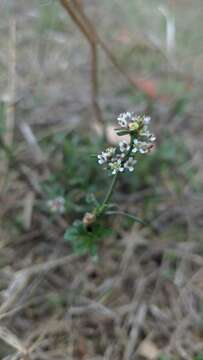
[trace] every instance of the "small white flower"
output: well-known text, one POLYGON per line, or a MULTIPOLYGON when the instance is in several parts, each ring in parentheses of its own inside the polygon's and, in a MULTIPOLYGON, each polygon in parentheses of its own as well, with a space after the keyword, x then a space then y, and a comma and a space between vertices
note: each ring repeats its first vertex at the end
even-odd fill
POLYGON ((114 159, 113 161, 109 163, 109 167, 112 172, 113 176, 114 175, 118 172, 123 172, 124 170, 124 166, 123 168, 121 159, 114 159))
POLYGON ((156 140, 156 136, 155 138, 154 134, 151 134, 151 137, 148 139, 152 142, 154 142, 156 140))
POLYGON ((98 163, 101 165, 105 164, 107 161, 107 157, 105 152, 102 152, 101 154, 97 156, 98 158, 98 163))
POLYGON ((52 213, 56 213, 63 214, 65 211, 65 199, 63 197, 59 196, 55 198, 48 201, 47 204, 49 209, 52 213))
POLYGON ((140 129, 139 135, 142 136, 148 137, 152 134, 148 131, 150 130, 148 128, 145 124, 141 130, 140 129))
POLYGON ((135 115, 131 112, 127 112, 125 113, 125 117, 127 121, 127 122, 132 121, 132 119, 134 116, 135 115))
POLYGON ((110 158, 115 154, 116 148, 112 147, 110 147, 106 149, 105 153, 108 159, 110 158))
POLYGON ((102 165, 106 163, 112 158, 115 153, 116 149, 112 147, 110 147, 108 148, 100 154, 97 156, 98 160, 98 162, 101 166, 102 165))
POLYGON ((126 120, 122 118, 123 119, 119 118, 121 119, 118 119, 118 123, 121 127, 126 128, 127 126, 127 121, 126 120))
POLYGON ((119 144, 120 151, 123 153, 123 152, 127 152, 128 151, 130 147, 127 141, 123 140, 124 141, 120 141, 119 144))
POLYGON ((139 151, 141 154, 145 154, 148 153, 148 149, 147 146, 142 146, 144 147, 140 147, 139 151))
POLYGON ((148 152, 148 150, 150 143, 143 141, 138 141, 136 138, 134 141, 134 147, 132 151, 133 153, 140 152, 142 154, 144 154, 148 152))
POLYGON ((144 124, 147 125, 150 123, 151 119, 152 118, 148 116, 144 116, 144 124))
POLYGON ((134 146, 132 150, 133 154, 134 153, 138 152, 142 154, 146 154, 152 151, 154 147, 154 144, 151 143, 154 142, 156 138, 155 137, 153 134, 150 134, 150 139, 149 137, 146 141, 142 141, 137 139, 134 140, 134 146))
POLYGON ((135 165, 137 161, 132 157, 131 157, 125 162, 124 167, 124 168, 129 170, 131 173, 134 169, 134 165, 135 165))
POLYGON ((139 143, 139 151, 141 154, 145 154, 148 153, 149 143, 148 143, 144 141, 142 142, 141 140, 139 143))
POLYGON ((121 127, 127 128, 129 122, 132 120, 133 114, 129 112, 125 112, 127 113, 123 113, 119 115, 117 119, 118 123, 121 127))
POLYGON ((135 139, 133 143, 134 143, 133 147, 132 152, 135 153, 138 151, 138 143, 139 143, 137 139, 135 139))
POLYGON ((139 152, 142 154, 146 154, 150 152, 152 152, 150 151, 154 148, 154 144, 153 144, 149 142, 140 142, 139 147, 139 152))

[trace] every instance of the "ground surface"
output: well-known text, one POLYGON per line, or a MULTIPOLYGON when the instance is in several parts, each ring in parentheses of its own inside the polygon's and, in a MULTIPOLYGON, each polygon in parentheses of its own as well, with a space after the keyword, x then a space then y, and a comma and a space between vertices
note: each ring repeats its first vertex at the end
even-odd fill
POLYGON ((48 360, 83 359, 191 359, 202 360, 203 345, 202 290, 203 286, 202 217, 203 212, 202 181, 202 135, 203 131, 201 98, 203 83, 202 1, 164 1, 164 9, 175 15, 176 33, 175 51, 167 52, 165 37, 165 19, 158 7, 161 2, 144 0, 84 1, 85 10, 101 36, 132 80, 131 84, 112 64, 101 49, 99 50, 100 90, 100 102, 103 118, 110 125, 118 113, 125 110, 146 111, 152 115, 154 131, 158 137, 157 150, 150 159, 138 166, 136 174, 120 182, 114 200, 121 205, 121 210, 132 212, 150 221, 151 227, 142 227, 117 216, 111 220, 114 233, 100 244, 97 257, 74 254, 63 238, 65 229, 77 218, 81 218, 86 208, 85 197, 88 192, 94 192, 100 198, 109 182, 90 155, 104 146, 100 137, 95 131, 95 119, 91 112, 90 81, 90 56, 89 47, 81 34, 57 1, 21 1, 0 2, 1 23, 0 28, 0 106, 1 135, 5 137, 6 127, 9 118, 7 100, 13 82, 11 75, 13 56, 16 57, 14 127, 12 131, 14 155, 9 164, 5 152, 1 150, 1 180, 0 285, 0 359, 48 360), (50 197, 62 194, 68 198, 66 216, 52 218, 44 205, 50 197), (10 21, 16 21, 16 42, 12 40, 10 21), (22 131, 28 123, 30 132, 22 131))

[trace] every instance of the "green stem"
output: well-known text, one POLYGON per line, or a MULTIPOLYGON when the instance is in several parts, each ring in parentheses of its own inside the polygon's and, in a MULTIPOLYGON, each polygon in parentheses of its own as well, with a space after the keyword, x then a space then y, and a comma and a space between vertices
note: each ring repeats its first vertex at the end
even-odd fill
POLYGON ((146 221, 143 220, 136 217, 132 214, 127 213, 122 211, 110 211, 106 212, 106 215, 121 215, 129 218, 140 224, 145 225, 147 224, 146 221))
MULTIPOLYGON (((117 172, 113 178, 112 182, 111 183, 107 193, 105 197, 103 202, 102 203, 96 211, 96 215, 99 216, 100 216, 104 213, 107 206, 110 200, 112 195, 118 178, 119 172, 117 172)), ((133 144, 134 138, 135 137, 131 136, 130 147, 127 153, 121 163, 121 167, 129 157, 131 153, 133 148, 133 144)))
POLYGON ((115 185, 118 178, 118 171, 113 178, 113 179, 106 195, 103 202, 102 203, 99 207, 97 214, 98 215, 102 215, 105 210, 106 207, 110 200, 111 196, 112 196, 115 185))

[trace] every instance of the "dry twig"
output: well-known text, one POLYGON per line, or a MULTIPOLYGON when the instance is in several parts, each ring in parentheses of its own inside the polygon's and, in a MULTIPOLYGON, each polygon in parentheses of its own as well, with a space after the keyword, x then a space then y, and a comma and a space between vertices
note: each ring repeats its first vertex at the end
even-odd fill
MULTIPOLYGON (((16 82, 16 25, 15 18, 11 18, 9 25, 9 44, 8 67, 8 86, 7 95, 6 93, 3 99, 6 105, 5 122, 5 127, 4 140, 6 145, 10 147, 13 141, 13 134, 15 122, 15 104, 16 82)), ((3 170, 2 177, 0 185, 0 191, 2 191, 4 187, 9 165, 9 160, 6 156, 2 162, 2 166, 3 170)))

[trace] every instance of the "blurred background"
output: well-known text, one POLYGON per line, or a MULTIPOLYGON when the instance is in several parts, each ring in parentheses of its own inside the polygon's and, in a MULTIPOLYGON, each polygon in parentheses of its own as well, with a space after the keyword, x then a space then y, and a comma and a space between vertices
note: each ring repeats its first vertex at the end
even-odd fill
POLYGON ((203 2, 199 0, 124 0, 29 0, 1 0, 0 5, 0 218, 0 359, 31 360, 99 359, 150 360, 203 359, 203 248, 202 244, 203 209, 202 124, 203 56, 203 2), (77 219, 82 219, 83 215, 92 208, 92 193, 99 201, 103 198, 111 180, 97 163, 95 156, 109 144, 116 144, 118 140, 113 131, 117 115, 125 110, 148 114, 152 119, 152 129, 157 138, 156 150, 138 163, 134 173, 120 178, 113 200, 123 211, 132 213, 147 221, 150 226, 143 226, 116 214, 106 220, 113 232, 99 242, 91 255, 83 246, 64 242, 64 232, 77 219), (65 200, 63 215, 49 213, 48 202, 60 196, 65 200))

